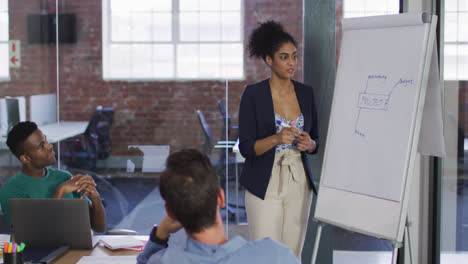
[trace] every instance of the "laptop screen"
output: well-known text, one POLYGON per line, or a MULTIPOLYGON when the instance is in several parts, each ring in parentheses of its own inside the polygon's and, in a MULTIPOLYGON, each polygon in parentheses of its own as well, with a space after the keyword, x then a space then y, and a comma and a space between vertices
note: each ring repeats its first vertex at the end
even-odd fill
POLYGON ((84 199, 23 199, 9 199, 13 228, 15 237, 15 241, 19 243, 24 242, 28 248, 50 248, 64 246, 77 249, 88 249, 92 248, 92 236, 90 222, 88 201, 84 199))

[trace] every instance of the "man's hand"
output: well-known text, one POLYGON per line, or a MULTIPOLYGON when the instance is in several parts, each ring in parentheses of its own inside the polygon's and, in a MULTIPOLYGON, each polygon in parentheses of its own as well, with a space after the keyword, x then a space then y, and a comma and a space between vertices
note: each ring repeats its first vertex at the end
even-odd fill
POLYGON ((90 197, 91 203, 89 204, 90 214, 91 226, 93 230, 100 233, 105 232, 106 228, 106 216, 104 208, 102 204, 100 196, 96 189, 96 184, 90 175, 85 175, 77 174, 71 178, 67 181, 61 184, 57 187, 55 192, 52 198, 63 198, 65 194, 73 193, 74 191, 82 193, 81 200, 86 196, 90 197))
POLYGON ((79 198, 84 198, 84 196, 88 196, 91 200, 98 199, 100 199, 100 196, 95 187, 97 186, 91 176, 87 175, 82 175, 78 174, 74 176, 70 179, 78 178, 75 184, 80 187, 77 190, 77 192, 81 192, 83 195, 79 198))
POLYGON ((164 240, 168 239, 169 235, 176 232, 182 228, 182 225, 176 220, 166 215, 160 223, 157 228, 155 236, 160 239, 164 240))
POLYGON ((77 174, 71 178, 67 181, 61 184, 57 187, 55 192, 53 198, 61 198, 65 195, 75 191, 83 193, 82 199, 87 194, 91 199, 100 197, 95 188, 96 185, 93 179, 89 175, 85 175, 77 174))

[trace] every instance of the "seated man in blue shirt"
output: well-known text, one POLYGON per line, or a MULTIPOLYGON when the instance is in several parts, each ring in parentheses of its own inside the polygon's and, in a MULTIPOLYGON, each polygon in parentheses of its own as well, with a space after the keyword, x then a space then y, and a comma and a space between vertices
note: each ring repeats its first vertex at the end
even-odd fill
POLYGON ((4 214, 11 225, 11 220, 9 204, 9 199, 14 198, 84 198, 86 195, 90 201, 89 206, 90 210, 91 226, 95 232, 104 232, 106 228, 106 215, 99 194, 95 188, 96 184, 89 175, 79 175, 72 176, 69 172, 46 167, 55 163, 55 153, 52 145, 47 142, 46 138, 34 122, 25 121, 18 124, 8 133, 7 144, 11 151, 23 164, 21 172, 11 178, 5 183, 0 192, 0 203, 4 214))
POLYGON ((171 154, 166 162, 166 168, 160 179, 160 192, 165 201, 165 206, 167 214, 161 222, 159 226, 155 226, 150 234, 150 238, 141 254, 137 258, 138 264, 156 264, 175 263, 179 264, 194 263, 217 263, 221 264, 238 263, 246 264, 251 263, 261 264, 266 263, 271 264, 276 263, 287 264, 291 263, 298 264, 299 262, 293 253, 285 246, 268 238, 256 241, 248 242, 239 236, 227 241, 220 211, 225 205, 225 198, 224 191, 220 188, 215 170, 206 155, 194 149, 186 149, 171 154), (170 235, 183 227, 188 235, 186 248, 167 244, 170 235))

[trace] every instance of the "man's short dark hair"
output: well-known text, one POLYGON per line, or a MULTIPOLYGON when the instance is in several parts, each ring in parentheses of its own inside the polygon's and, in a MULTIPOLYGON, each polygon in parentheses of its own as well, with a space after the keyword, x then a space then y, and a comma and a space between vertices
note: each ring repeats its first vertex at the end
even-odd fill
POLYGON ((11 129, 8 134, 6 143, 13 154, 19 158, 20 156, 24 154, 24 151, 23 144, 29 136, 33 133, 38 129, 37 125, 33 122, 29 121, 24 121, 26 122, 20 122, 11 129))
POLYGON ((214 168, 206 155, 195 149, 184 149, 170 154, 166 162, 166 169, 162 174, 160 180, 160 190, 161 194, 164 199, 169 210, 173 213, 175 217, 189 233, 197 233, 215 224, 217 208, 217 201, 219 189, 219 183, 214 168))

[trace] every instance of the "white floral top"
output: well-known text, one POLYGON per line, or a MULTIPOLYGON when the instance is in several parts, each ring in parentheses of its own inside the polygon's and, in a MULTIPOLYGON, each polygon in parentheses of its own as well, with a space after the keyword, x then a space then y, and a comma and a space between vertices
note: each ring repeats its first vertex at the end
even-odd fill
MULTIPOLYGON (((278 133, 285 127, 290 127, 295 121, 295 125, 294 127, 299 130, 302 131, 304 127, 304 118, 302 113, 293 121, 289 121, 284 118, 278 114, 276 113, 275 112, 275 117, 276 133, 278 133)), ((277 153, 285 149, 295 149, 296 147, 296 140, 295 142, 294 140, 292 144, 285 144, 277 145, 275 148, 275 152, 277 153)))

